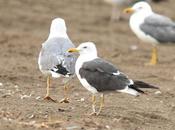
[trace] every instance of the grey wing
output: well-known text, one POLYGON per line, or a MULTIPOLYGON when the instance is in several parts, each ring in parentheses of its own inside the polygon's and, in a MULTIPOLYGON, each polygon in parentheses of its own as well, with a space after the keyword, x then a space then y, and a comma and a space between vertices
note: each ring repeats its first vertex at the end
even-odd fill
POLYGON ((101 92, 102 91, 120 90, 121 90, 125 88, 126 87, 131 84, 131 82, 128 78, 127 76, 126 76, 122 73, 115 67, 110 63, 102 59, 98 58, 94 60, 89 62, 85 62, 82 67, 81 67, 79 71, 81 78, 85 78, 89 84, 97 89, 97 91, 101 92))
POLYGON ((148 35, 149 35, 153 37, 158 41, 161 43, 168 42, 175 42, 175 23, 169 18, 161 15, 155 14, 152 15, 146 18, 145 19, 144 23, 140 25, 141 30, 148 35))
MULTIPOLYGON (((75 72, 75 65, 77 58, 77 57, 74 53, 70 53, 66 52, 64 54, 64 60, 62 66, 63 64, 63 68, 64 67, 68 70, 71 75, 73 75, 75 72)), ((69 49, 68 47, 67 51, 69 49)))
POLYGON ((71 73, 74 73, 74 68, 73 70, 75 63, 76 59, 75 55, 71 54, 68 54, 67 51, 70 48, 75 47, 69 39, 59 38, 54 38, 47 41, 43 44, 42 49, 40 53, 39 59, 38 63, 39 63, 41 69, 44 70, 53 70, 53 69, 59 73, 63 74, 62 73, 62 71, 66 71, 65 70, 71 73), (60 70, 58 72, 58 66, 60 70))

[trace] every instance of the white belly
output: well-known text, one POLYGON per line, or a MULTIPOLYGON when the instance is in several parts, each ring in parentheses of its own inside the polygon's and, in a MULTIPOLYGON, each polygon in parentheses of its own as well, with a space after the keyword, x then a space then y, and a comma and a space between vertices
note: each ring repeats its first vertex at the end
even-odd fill
POLYGON ((141 23, 143 23, 144 18, 141 22, 141 19, 135 15, 136 16, 131 16, 130 20, 130 24, 129 22, 131 29, 141 41, 148 43, 154 44, 158 44, 159 42, 154 38, 150 36, 145 34, 140 28, 141 27, 139 27, 141 23))

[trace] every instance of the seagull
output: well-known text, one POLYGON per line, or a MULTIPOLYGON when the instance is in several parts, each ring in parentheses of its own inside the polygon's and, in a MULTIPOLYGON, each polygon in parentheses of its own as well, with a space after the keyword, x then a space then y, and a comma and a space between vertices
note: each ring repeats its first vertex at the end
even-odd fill
POLYGON ((39 54, 38 62, 39 68, 42 73, 47 76, 47 91, 46 95, 44 99, 50 100, 55 102, 55 100, 50 97, 49 91, 50 85, 50 81, 51 77, 56 78, 63 77, 65 83, 64 90, 65 98, 59 102, 63 102, 67 103, 69 102, 67 96, 67 84, 70 78, 69 79, 66 77, 71 77, 74 75, 75 71, 75 67, 76 57, 74 54, 70 53, 67 52, 68 49, 76 46, 74 46, 74 45, 69 38, 66 32, 66 27, 64 19, 60 18, 56 18, 52 20, 52 21, 50 29, 50 33, 47 40, 42 44, 42 46, 41 50, 39 54))
POLYGON ((86 89, 92 93, 92 107, 93 113, 92 111, 91 115, 99 115, 103 107, 104 103, 104 92, 111 91, 127 93, 132 95, 137 96, 145 92, 140 89, 141 88, 152 88, 157 89, 157 87, 148 84, 141 81, 132 81, 134 80, 128 78, 125 74, 119 71, 114 65, 107 61, 97 56, 97 50, 95 44, 92 42, 86 42, 81 44, 76 48, 72 48, 67 51, 71 53, 75 52, 79 52, 80 55, 77 60, 75 66, 75 72, 80 82, 86 89), (97 93, 101 93, 100 98, 100 107, 97 113, 96 110, 96 94, 99 94, 97 93))
POLYGON ((175 22, 174 22, 169 18, 165 16, 161 15, 158 14, 153 12, 151 6, 146 2, 139 2, 135 4, 130 8, 126 8, 124 11, 126 13, 133 13, 130 18, 129 23, 131 30, 135 33, 138 38, 144 42, 149 43, 150 43, 154 46, 152 52, 152 56, 149 65, 156 65, 158 61, 158 57, 156 45, 170 42, 173 43, 175 42, 175 22))
MULTIPOLYGON (((144 0, 105 0, 103 1, 111 5, 112 6, 111 17, 111 21, 117 21, 121 20, 122 16, 122 10, 127 7, 134 4, 135 3, 139 1, 143 1, 144 0)), ((144 1, 149 1, 150 0, 146 0, 144 1)))

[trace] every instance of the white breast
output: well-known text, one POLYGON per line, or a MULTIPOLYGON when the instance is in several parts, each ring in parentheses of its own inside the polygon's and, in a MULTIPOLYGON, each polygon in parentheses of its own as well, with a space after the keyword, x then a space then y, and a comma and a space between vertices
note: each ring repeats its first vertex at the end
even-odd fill
POLYGON ((158 43, 158 41, 152 37, 148 35, 147 35, 140 29, 140 25, 144 22, 144 18, 143 18, 138 14, 133 14, 130 19, 130 22, 129 22, 131 29, 136 35, 138 38, 144 42, 148 43, 152 43, 153 44, 158 43))
POLYGON ((93 93, 93 94, 97 93, 97 90, 88 83, 86 79, 82 79, 79 73, 80 68, 82 67, 83 63, 88 61, 93 59, 86 58, 82 56, 79 56, 79 57, 76 62, 75 67, 75 71, 78 78, 80 82, 83 86, 84 87, 89 91, 93 93), (88 59, 90 60, 87 60, 88 59))

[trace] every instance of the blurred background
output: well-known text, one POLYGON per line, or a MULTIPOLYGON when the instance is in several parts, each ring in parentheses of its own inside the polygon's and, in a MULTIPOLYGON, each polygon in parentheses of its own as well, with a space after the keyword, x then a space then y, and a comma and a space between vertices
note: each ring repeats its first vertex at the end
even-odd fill
MULTIPOLYGON (((11 118, 20 121, 33 121, 40 122, 48 120, 48 115, 58 120, 58 118, 64 122, 57 127, 48 126, 52 128, 67 128, 68 124, 76 125, 78 130, 82 128, 87 129, 123 129, 127 130, 135 129, 140 130, 155 129, 167 129, 171 130, 175 129, 175 71, 175 45, 159 45, 159 53, 160 63, 154 67, 143 66, 148 61, 151 47, 153 46, 141 42, 137 38, 131 31, 128 24, 129 16, 121 13, 122 17, 120 20, 111 19, 111 13, 113 5, 102 0, 0 0, 0 88, 0 111, 0 129, 12 128, 17 129, 23 129, 25 126, 13 122, 9 125, 9 121, 5 121, 4 117, 11 118), (70 94, 71 92, 72 103, 64 105, 49 103, 42 101, 42 98, 45 94, 45 79, 39 70, 37 61, 40 49, 42 44, 48 37, 51 20, 57 17, 65 19, 68 30, 68 34, 73 43, 79 45, 81 42, 92 41, 97 45, 99 56, 104 58, 111 62, 132 78, 142 80, 161 87, 161 91, 157 94, 153 92, 146 97, 145 95, 136 99, 127 95, 117 94, 113 94, 109 95, 106 108, 103 115, 99 117, 84 117, 83 114, 90 109, 90 93, 83 88, 75 78, 71 87, 70 94), (66 112, 58 112, 58 108, 62 109, 66 112), (25 98, 20 98, 25 95, 30 97, 25 98), (82 102, 78 100, 82 98, 82 102)), ((174 15, 175 4, 175 0, 165 0, 164 2, 156 3, 151 3, 152 8, 156 12, 167 16, 175 20, 175 13, 174 15)), ((60 82, 54 79, 51 92, 56 99, 61 99, 62 85, 60 82)), ((35 126, 26 126, 27 129, 31 129, 35 126)))

